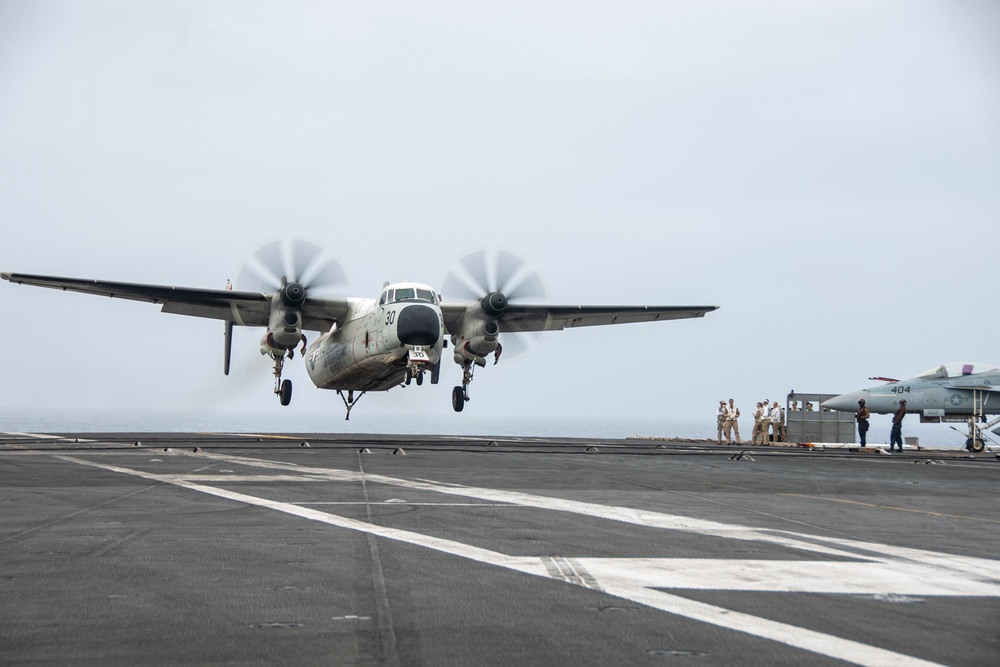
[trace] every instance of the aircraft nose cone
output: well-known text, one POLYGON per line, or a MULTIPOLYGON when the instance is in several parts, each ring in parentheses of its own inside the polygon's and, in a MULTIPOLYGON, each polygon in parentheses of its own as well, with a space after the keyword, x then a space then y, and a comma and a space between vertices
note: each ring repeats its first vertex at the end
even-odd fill
POLYGON ((437 343, 440 337, 440 320, 437 311, 432 307, 421 305, 411 305, 403 308, 399 313, 397 321, 397 334, 400 342, 406 345, 412 345, 431 346, 437 343))
POLYGON ((846 393, 827 400, 821 403, 822 408, 839 411, 852 412, 856 412, 859 407, 858 401, 862 399, 869 403, 869 398, 867 390, 859 390, 846 393))

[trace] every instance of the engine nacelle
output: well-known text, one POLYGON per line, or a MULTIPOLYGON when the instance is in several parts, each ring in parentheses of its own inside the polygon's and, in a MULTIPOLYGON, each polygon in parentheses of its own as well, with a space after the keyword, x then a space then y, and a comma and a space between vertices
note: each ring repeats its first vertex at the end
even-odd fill
POLYGON ((472 319, 471 322, 467 320, 460 335, 453 340, 455 352, 455 362, 461 364, 463 359, 475 361, 480 360, 487 355, 492 353, 497 349, 500 327, 497 321, 493 319, 472 319))
MULTIPOLYGON (((284 307, 282 303, 277 301, 272 303, 268 328, 268 335, 264 338, 270 337, 270 344, 278 348, 291 349, 298 345, 301 339, 302 319, 300 310, 284 307)), ((296 284, 290 283, 289 286, 296 284)))

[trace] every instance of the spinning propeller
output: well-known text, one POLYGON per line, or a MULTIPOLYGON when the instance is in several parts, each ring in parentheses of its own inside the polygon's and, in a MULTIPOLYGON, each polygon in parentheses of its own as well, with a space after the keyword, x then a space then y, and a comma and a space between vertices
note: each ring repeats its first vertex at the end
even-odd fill
MULTIPOLYGON (((237 288, 242 291, 257 291, 277 296, 271 298, 268 329, 261 342, 261 353, 268 355, 274 360, 275 392, 284 406, 291 400, 291 380, 281 380, 284 358, 293 358, 295 347, 301 342, 305 351, 305 338, 302 334, 303 319, 301 309, 309 293, 330 289, 347 284, 346 274, 339 262, 331 258, 323 259, 321 246, 303 239, 294 239, 289 242, 275 241, 260 247, 244 266, 237 279, 237 288)), ((227 321, 225 326, 224 371, 228 376, 230 368, 233 322, 227 321)))
MULTIPOLYGON (((547 298, 547 291, 540 274, 529 266, 526 260, 509 251, 500 250, 490 253, 484 249, 470 253, 461 259, 458 268, 448 273, 441 288, 444 294, 451 297, 460 297, 466 300, 480 300, 484 311, 497 318, 503 315, 509 305, 529 301, 544 302, 547 298)), ((501 324, 502 343, 507 357, 517 356, 528 349, 525 339, 526 334, 504 335, 501 324)))
POLYGON ((278 292, 287 306, 300 306, 304 301, 307 293, 311 291, 325 291, 348 284, 346 274, 338 260, 331 258, 321 259, 322 248, 313 242, 302 239, 294 239, 289 242, 275 241, 260 247, 242 269, 237 280, 237 289, 269 293, 278 292))
POLYGON ((454 270, 448 273, 443 284, 443 292, 450 296, 460 296, 466 299, 480 299, 491 293, 500 293, 508 300, 545 299, 548 294, 539 273, 530 269, 526 261, 511 252, 503 250, 496 251, 492 255, 485 250, 480 250, 467 255, 460 260, 461 270, 454 270))

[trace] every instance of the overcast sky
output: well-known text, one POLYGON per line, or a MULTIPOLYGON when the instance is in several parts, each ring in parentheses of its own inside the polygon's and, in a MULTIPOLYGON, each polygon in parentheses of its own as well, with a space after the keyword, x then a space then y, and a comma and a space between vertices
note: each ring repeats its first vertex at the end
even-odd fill
MULTIPOLYGON (((375 422, 387 413, 439 413, 443 423, 476 415, 712 418, 718 399, 734 397, 748 413, 753 401, 797 391, 841 392, 872 384, 869 375, 909 377, 947 360, 998 363, 995 259, 1000 233, 1000 12, 989 0, 777 2, 514 2, 502 3, 174 2, 3 2, 0 12, 0 270, 188 286, 222 287, 257 247, 275 238, 301 236, 319 241, 348 271, 352 296, 376 296, 385 280, 413 279, 437 285, 468 251, 485 246, 515 249, 545 276, 552 304, 717 304, 722 309, 698 320, 547 333, 531 354, 478 371, 465 414, 453 414, 449 396, 461 373, 449 360, 438 384, 367 396, 351 418, 375 422)), ((0 284, 4 356, 1 407, 209 409, 343 413, 336 394, 312 388, 297 356, 287 369, 297 388, 291 407, 281 408, 271 391, 270 363, 258 354, 259 329, 237 337, 235 376, 222 376, 222 323, 159 313, 157 306, 0 284)))

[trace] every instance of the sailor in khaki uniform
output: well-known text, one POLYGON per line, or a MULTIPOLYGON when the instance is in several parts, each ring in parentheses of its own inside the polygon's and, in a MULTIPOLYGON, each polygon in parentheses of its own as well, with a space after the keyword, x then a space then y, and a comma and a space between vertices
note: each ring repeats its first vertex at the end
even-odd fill
POLYGON ((727 410, 726 405, 724 400, 720 400, 717 415, 717 444, 722 444, 722 439, 727 410))
POLYGON ((764 416, 766 415, 766 411, 762 408, 762 404, 758 401, 754 415, 754 424, 752 432, 752 444, 762 444, 766 438, 766 426, 764 426, 764 416))
POLYGON ((726 408, 726 414, 725 431, 727 443, 732 444, 731 433, 734 428, 735 430, 736 444, 741 444, 741 440, 738 425, 738 419, 740 415, 739 409, 735 404, 733 399, 729 399, 729 404, 726 408))

